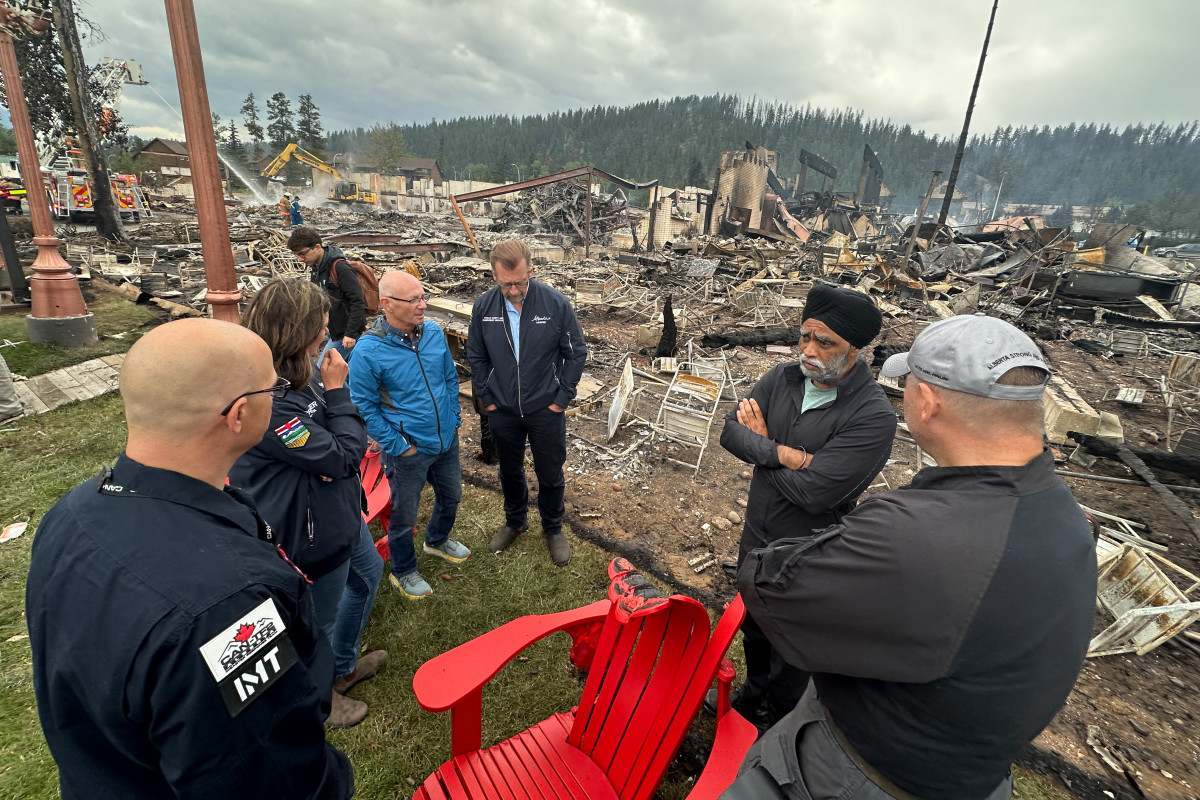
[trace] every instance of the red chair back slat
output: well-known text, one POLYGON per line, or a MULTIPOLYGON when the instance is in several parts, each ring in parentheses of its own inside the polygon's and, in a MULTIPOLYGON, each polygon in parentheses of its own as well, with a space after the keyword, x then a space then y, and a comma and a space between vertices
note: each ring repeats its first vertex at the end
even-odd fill
MULTIPOLYGON (((619 689, 606 712, 605 717, 599 724, 593 719, 597 735, 595 746, 590 750, 590 754, 599 767, 607 773, 616 752, 626 735, 637 722, 637 711, 647 692, 651 677, 668 670, 663 664, 656 669, 661 645, 666 640, 678 640, 682 632, 679 625, 671 625, 674 608, 644 617, 637 646, 621 679, 619 689)), ((656 699, 651 696, 646 698, 651 703, 656 699)))
MULTIPOLYGON (((697 679, 711 685, 712 677, 700 674, 700 663, 708 645, 709 621, 706 611, 696 602, 673 603, 673 626, 679 630, 678 636, 665 639, 658 666, 647 687, 643 704, 636 710, 633 721, 614 754, 614 760, 605 768, 620 796, 630 797, 653 771, 657 762, 647 757, 669 742, 666 736, 671 725, 681 714, 691 718, 696 709, 685 709, 683 702, 688 689, 697 679)), ((652 778, 657 786, 658 774, 652 778)))
POLYGON ((689 724, 699 704, 687 705, 691 688, 699 682, 705 691, 714 677, 719 656, 707 671, 710 625, 704 606, 690 598, 676 595, 660 610, 622 625, 610 611, 567 741, 575 746, 605 772, 621 800, 634 800, 641 786, 656 787, 678 744, 667 745, 672 754, 664 760, 657 757, 673 724, 683 716, 689 724))
POLYGON ((390 514, 390 491, 379 453, 367 452, 360 463, 360 473, 362 484, 367 500, 367 511, 363 513, 364 521, 369 523, 378 518, 386 532, 390 514))
MULTIPOLYGON (((705 648, 692 680, 686 684, 683 697, 660 740, 665 746, 643 749, 630 773, 642 775, 640 786, 628 786, 621 793, 622 800, 650 800, 668 766, 675 756, 706 692, 712 684, 720 664, 741 625, 746 613, 742 598, 738 594, 728 605, 705 648)), ((705 631, 708 623, 706 619, 704 623, 705 631)))

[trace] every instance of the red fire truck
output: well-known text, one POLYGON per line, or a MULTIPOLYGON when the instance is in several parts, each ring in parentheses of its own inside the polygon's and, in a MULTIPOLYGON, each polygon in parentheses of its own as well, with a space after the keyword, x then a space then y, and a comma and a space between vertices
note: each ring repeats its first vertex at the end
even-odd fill
MULTIPOLYGON (((42 168, 43 180, 52 212, 56 218, 79 219, 85 221, 94 214, 92 186, 85 169, 75 167, 63 168, 42 168)), ((135 220, 154 216, 145 195, 134 175, 111 174, 110 178, 114 199, 117 203, 122 217, 131 217, 135 220)))

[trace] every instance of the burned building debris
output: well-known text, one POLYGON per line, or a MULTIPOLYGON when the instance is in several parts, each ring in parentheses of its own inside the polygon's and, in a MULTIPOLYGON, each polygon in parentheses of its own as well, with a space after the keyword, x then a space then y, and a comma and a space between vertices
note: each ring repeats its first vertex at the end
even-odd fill
MULTIPOLYGON (((431 211, 396 211, 353 207, 305 209, 311 228, 380 273, 401 268, 422 279, 430 298, 429 315, 442 325, 456 349, 464 345, 472 300, 493 283, 486 255, 494 242, 516 236, 529 243, 538 277, 573 298, 592 353, 568 429, 574 448, 567 467, 576 486, 620 486, 622 491, 653 492, 657 475, 701 486, 715 466, 733 466, 726 453, 709 445, 721 417, 770 365, 796 357, 800 317, 809 288, 820 282, 851 287, 870 296, 886 317, 876 354, 905 348, 929 322, 958 314, 987 313, 1009 320, 1041 341, 1057 372, 1045 399, 1048 441, 1060 456, 1062 472, 1078 482, 1104 477, 1084 471, 1133 453, 1140 465, 1128 480, 1151 487, 1161 500, 1190 493, 1176 482, 1200 475, 1200 342, 1193 263, 1151 256, 1126 245, 1137 231, 1118 224, 1099 224, 1083 244, 1034 215, 969 227, 948 227, 891 212, 883 165, 868 145, 853 193, 836 191, 837 170, 815 153, 801 151, 798 170, 781 177, 784 157, 764 147, 725 151, 712 190, 631 181, 589 166, 542 177, 445 196, 447 207, 431 211), (629 202, 634 192, 648 198, 647 208, 629 202)), ((80 231, 63 230, 67 258, 85 279, 113 284, 130 299, 154 302, 172 315, 205 313, 204 258, 191 208, 184 201, 156 199, 156 217, 130 229, 130 246, 116 247, 80 231)), ((289 251, 274 206, 229 206, 228 216, 239 288, 249 297, 271 278, 305 272, 289 251)), ((684 555, 707 565, 730 553, 728 513, 703 512, 683 528, 684 555)), ((1154 551, 1151 531, 1117 525, 1111 541, 1154 551)), ((882 474, 880 488, 897 485, 922 463, 905 455, 882 474)), ((578 500, 580 519, 607 512, 599 499, 578 500)), ((1103 647, 1126 647, 1114 633, 1103 647)), ((464 365, 463 393, 471 392, 464 365)), ((883 381, 896 396, 902 387, 883 381)), ((1117 618, 1131 610, 1113 606, 1117 618)))

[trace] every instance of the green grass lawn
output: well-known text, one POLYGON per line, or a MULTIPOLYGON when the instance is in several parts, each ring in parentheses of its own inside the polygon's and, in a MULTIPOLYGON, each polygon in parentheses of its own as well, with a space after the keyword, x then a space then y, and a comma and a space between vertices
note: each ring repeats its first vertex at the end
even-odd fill
POLYGON ((11 313, 0 315, 0 344, 5 340, 23 343, 12 347, 2 347, 0 351, 13 373, 30 377, 106 355, 124 352, 150 327, 162 321, 161 313, 153 306, 135 304, 115 294, 98 289, 88 304, 88 310, 94 314, 99 341, 94 344, 77 348, 65 348, 50 344, 32 343, 28 341, 25 314, 11 313))

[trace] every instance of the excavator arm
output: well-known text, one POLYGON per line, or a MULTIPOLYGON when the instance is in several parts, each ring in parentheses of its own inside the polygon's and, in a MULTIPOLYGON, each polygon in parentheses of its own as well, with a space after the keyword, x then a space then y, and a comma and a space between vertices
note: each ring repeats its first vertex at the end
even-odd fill
POLYGON ((281 171, 289 160, 294 159, 311 167, 331 175, 337 182, 342 180, 340 173, 334 168, 330 166, 314 155, 301 148, 296 143, 291 143, 284 148, 260 174, 263 177, 272 177, 281 171))
POLYGON ((334 179, 334 187, 328 199, 344 203, 351 202, 377 204, 378 200, 376 193, 366 190, 360 190, 357 184, 344 180, 337 169, 325 163, 321 159, 301 148, 294 142, 284 148, 260 174, 263 177, 271 178, 281 171, 290 159, 294 159, 313 168, 329 174, 334 179))

